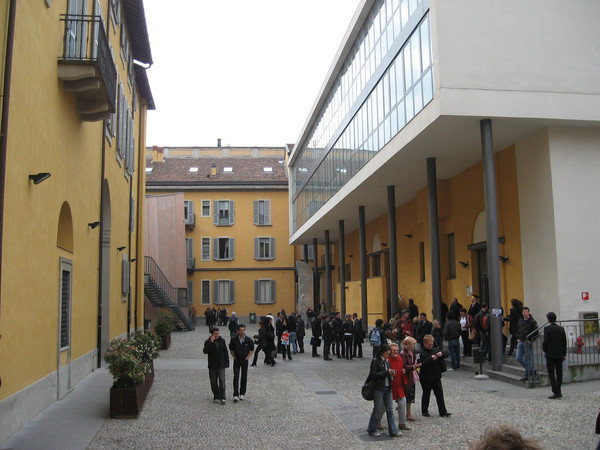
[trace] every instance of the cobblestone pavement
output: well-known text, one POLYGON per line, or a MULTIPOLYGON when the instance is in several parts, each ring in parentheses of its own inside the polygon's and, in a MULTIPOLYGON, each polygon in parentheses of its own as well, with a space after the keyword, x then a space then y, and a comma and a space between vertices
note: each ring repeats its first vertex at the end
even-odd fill
MULTIPOLYGON (((200 325, 195 332, 174 333, 171 348, 163 352, 155 362, 155 380, 139 418, 130 420, 107 419, 88 447, 92 449, 157 448, 310 448, 381 448, 393 445, 418 449, 464 449, 481 435, 486 426, 504 424, 516 427, 523 435, 536 440, 546 449, 595 449, 599 438, 594 433, 594 425, 600 402, 600 381, 564 385, 562 400, 548 400, 549 388, 524 389, 493 380, 473 380, 472 374, 461 370, 444 373, 443 383, 447 408, 453 415, 448 418, 439 418, 433 395, 430 409, 431 419, 420 416, 420 388, 417 388, 416 403, 412 409, 417 420, 409 424, 414 429, 405 432, 402 438, 391 440, 384 431, 381 437, 369 437, 365 431, 373 403, 361 399, 360 388, 368 372, 371 351, 367 343, 364 347, 365 358, 349 361, 335 358, 329 362, 311 356, 310 347, 305 345, 307 353, 294 355, 293 361, 282 361, 280 356, 275 367, 263 365, 261 353, 257 367, 250 367, 246 401, 232 403, 232 369, 226 371, 228 405, 212 404, 206 359, 202 352, 204 340, 209 336, 207 328, 200 325)), ((256 332, 255 325, 248 325, 248 335, 256 332)))

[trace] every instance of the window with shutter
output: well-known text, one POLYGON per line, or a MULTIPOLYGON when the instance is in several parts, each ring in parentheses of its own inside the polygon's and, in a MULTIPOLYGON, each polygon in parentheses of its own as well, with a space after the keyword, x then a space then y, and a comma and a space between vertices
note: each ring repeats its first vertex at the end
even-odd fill
POLYGON ((191 270, 195 268, 195 261, 193 247, 193 238, 187 238, 186 236, 186 248, 187 270, 191 270))
POLYGON ((189 280, 187 282, 187 304, 189 305, 193 304, 193 281, 189 280))
POLYGON ((201 304, 210 304, 210 295, 211 291, 210 280, 209 280, 203 279, 205 280, 201 280, 201 304))
POLYGON ((260 226, 271 225, 270 216, 271 216, 270 211, 270 200, 255 200, 254 203, 254 224, 260 226))
POLYGON ((270 304, 275 303, 276 299, 276 281, 271 279, 260 279, 254 281, 255 289, 255 303, 260 304, 270 304))
POLYGON ((214 303, 219 304, 231 304, 235 303, 235 282, 232 280, 216 280, 214 283, 214 303))
POLYGON ((275 238, 267 237, 256 237, 255 240, 255 259, 260 260, 271 260, 275 259, 275 238))
POLYGON ((70 346, 70 331, 71 313, 72 269, 72 263, 65 259, 61 258, 60 263, 60 341, 61 351, 70 346))
POLYGON ((128 255, 124 253, 122 255, 122 301, 126 301, 128 297, 130 290, 130 272, 128 255))
POLYGON ((234 238, 222 237, 220 238, 215 238, 213 246, 213 258, 216 260, 233 260, 235 256, 234 245, 234 238))
POLYGON ((214 202, 213 224, 217 226, 230 226, 234 224, 234 201, 226 200, 219 200, 214 202))

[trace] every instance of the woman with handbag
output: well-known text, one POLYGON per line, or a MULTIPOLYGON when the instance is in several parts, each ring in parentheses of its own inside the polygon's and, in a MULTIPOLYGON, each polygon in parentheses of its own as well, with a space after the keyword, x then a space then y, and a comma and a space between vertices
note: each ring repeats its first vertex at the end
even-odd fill
POLYGON ((389 361, 391 369, 395 370, 396 375, 392 382, 392 390, 393 400, 396 401, 399 420, 398 429, 401 430, 409 430, 413 429, 406 425, 406 399, 403 387, 405 375, 405 371, 402 359, 399 355, 399 345, 393 342, 390 346, 391 353, 390 354, 389 361))
POLYGON ((367 431, 370 436, 380 436, 377 427, 385 411, 387 415, 388 431, 390 437, 398 437, 403 434, 397 430, 395 423, 393 408, 393 400, 391 388, 393 378, 396 374, 395 370, 391 368, 388 359, 391 350, 387 344, 382 344, 371 362, 369 378, 371 382, 375 383, 374 398, 374 406, 371 414, 367 431))
POLYGON ((419 380, 417 370, 421 365, 416 359, 414 352, 414 347, 416 343, 415 339, 411 337, 406 337, 402 342, 402 351, 400 352, 400 356, 403 362, 403 367, 405 370, 405 376, 403 382, 403 388, 406 400, 406 420, 413 421, 417 420, 411 415, 411 404, 413 404, 415 400, 415 382, 419 380))

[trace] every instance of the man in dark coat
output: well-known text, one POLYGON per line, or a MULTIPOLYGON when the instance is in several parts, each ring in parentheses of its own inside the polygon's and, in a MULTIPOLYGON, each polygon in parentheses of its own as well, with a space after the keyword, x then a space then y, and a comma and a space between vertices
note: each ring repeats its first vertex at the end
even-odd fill
POLYGON ((245 399, 245 396, 247 383, 248 361, 254 351, 254 343, 252 339, 245 334, 245 325, 240 323, 238 326, 238 331, 236 336, 231 339, 229 346, 231 354, 234 360, 233 362, 234 376, 233 381, 234 395, 233 399, 234 403, 245 399), (241 382, 240 379, 240 369, 241 371, 241 382))
POLYGON ((320 339, 322 335, 322 324, 321 322, 322 318, 321 314, 317 314, 317 315, 314 319, 311 324, 312 330, 312 338, 311 342, 312 348, 312 357, 319 357, 318 350, 317 350, 320 345, 320 339))
POLYGON ((213 326, 211 336, 205 341, 204 346, 203 353, 208 355, 208 363, 209 375, 213 397, 213 402, 226 405, 225 369, 229 367, 229 356, 225 340, 220 335, 219 328, 213 326))
POLYGON ((548 320, 549 324, 544 330, 543 346, 543 350, 545 354, 548 374, 551 384, 553 394, 548 398, 553 399, 557 399, 562 397, 561 389, 562 381, 562 365, 566 357, 567 344, 566 343, 566 336, 564 328, 556 324, 556 314, 553 312, 548 312, 546 316, 548 320))
POLYGON ((420 352, 420 357, 421 369, 419 375, 420 382, 423 390, 421 406, 422 414, 425 418, 430 416, 428 410, 431 392, 433 390, 437 403, 440 417, 449 417, 451 414, 447 411, 443 395, 443 390, 441 381, 442 375, 442 359, 448 356, 447 350, 443 352, 434 347, 434 339, 432 335, 426 335, 423 340, 423 347, 420 352))
POLYGON ((529 337, 538 327, 537 323, 531 314, 528 307, 523 307, 522 314, 523 314, 523 318, 519 320, 519 324, 517 334, 517 348, 516 359, 525 368, 525 373, 521 380, 522 381, 527 381, 530 376, 534 377, 534 369, 532 355, 532 342, 537 336, 537 334, 529 337))
POLYGON ((424 335, 431 334, 433 326, 432 322, 428 321, 425 313, 424 312, 419 315, 418 321, 414 327, 414 332, 415 336, 414 336, 418 343, 420 348, 422 346, 424 335))
POLYGON ((354 337, 353 344, 352 357, 363 358, 362 349, 362 345, 363 341, 366 336, 366 332, 363 332, 362 321, 358 318, 357 313, 353 313, 352 317, 353 321, 353 331, 354 337))
POLYGON ((460 316, 460 310, 463 306, 459 303, 457 298, 455 297, 454 297, 451 302, 450 308, 449 311, 452 315, 454 320, 459 320, 460 316))
POLYGON ((335 353, 338 358, 342 358, 342 353, 344 353, 343 330, 343 321, 340 312, 336 312, 334 317, 331 323, 333 329, 335 344, 335 353))
POLYGON ((408 305, 409 316, 410 320, 412 320, 419 315, 419 311, 417 306, 414 303, 414 301, 411 297, 408 301, 409 304, 408 305))
POLYGON ((304 343, 305 331, 304 320, 303 320, 301 315, 297 313, 296 318, 296 339, 299 349, 299 353, 304 353, 304 343))
POLYGON ((322 322, 322 329, 324 348, 323 354, 324 360, 329 361, 333 360, 329 356, 331 346, 335 339, 334 331, 330 322, 332 318, 328 315, 324 315, 322 322))

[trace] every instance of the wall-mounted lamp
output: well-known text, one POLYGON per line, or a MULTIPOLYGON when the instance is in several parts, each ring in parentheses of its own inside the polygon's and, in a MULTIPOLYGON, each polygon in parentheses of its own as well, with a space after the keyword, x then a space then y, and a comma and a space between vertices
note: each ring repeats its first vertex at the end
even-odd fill
POLYGON ((354 256, 352 254, 348 254, 348 257, 351 258, 354 256))
POLYGON ((133 258, 128 261, 132 263, 136 261, 136 258, 133 258))
POLYGON ((459 261, 459 263, 463 268, 467 268, 469 264, 469 262, 468 261, 464 262, 466 261, 459 261))
POLYGON ((413 235, 412 232, 408 232, 410 233, 406 233, 405 236, 408 238, 412 238, 413 235))
POLYGON ((509 259, 509 257, 507 256, 499 256, 499 259, 502 263, 506 263, 509 259))
POLYGON ((346 291, 348 288, 349 290, 349 286, 345 286, 346 291))
POLYGON ((88 223, 88 226, 92 229, 93 229, 97 228, 100 224, 102 222, 96 221, 94 222, 88 223))
POLYGON ((387 247, 388 244, 386 242, 382 242, 381 245, 382 246, 387 247))
POLYGON ((122 247, 118 247, 117 249, 119 252, 124 250, 126 247, 127 246, 120 246, 122 247))
POLYGON ((30 174, 29 176, 29 180, 32 180, 35 185, 39 184, 50 177, 52 175, 49 173, 39 173, 35 174, 30 174))

